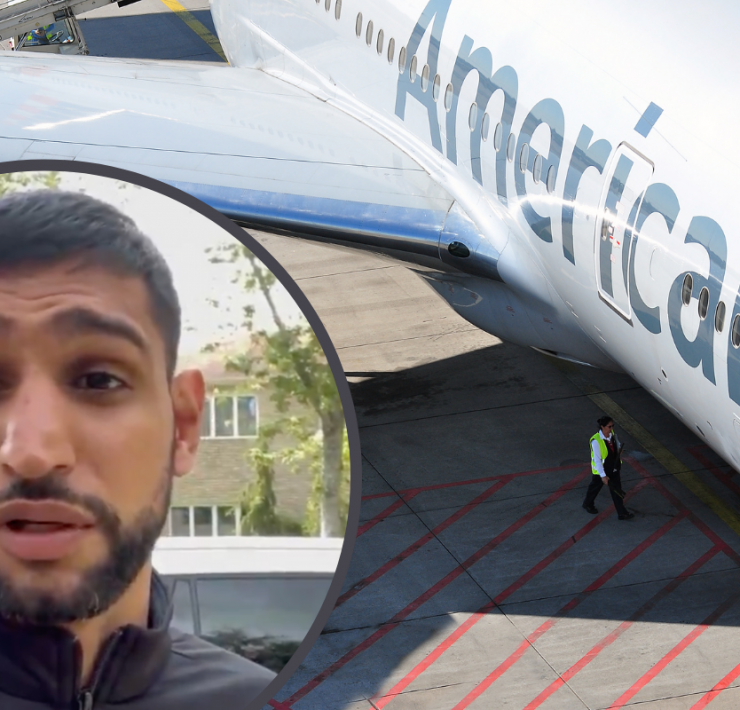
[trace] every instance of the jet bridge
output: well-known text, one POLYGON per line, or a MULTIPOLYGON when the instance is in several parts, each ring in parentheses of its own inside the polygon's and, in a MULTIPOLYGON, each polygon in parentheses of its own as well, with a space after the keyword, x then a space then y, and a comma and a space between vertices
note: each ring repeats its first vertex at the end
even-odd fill
POLYGON ((88 49, 76 16, 115 2, 121 7, 139 0, 0 0, 0 41, 10 40, 13 50, 50 52, 66 54, 88 54, 88 49))

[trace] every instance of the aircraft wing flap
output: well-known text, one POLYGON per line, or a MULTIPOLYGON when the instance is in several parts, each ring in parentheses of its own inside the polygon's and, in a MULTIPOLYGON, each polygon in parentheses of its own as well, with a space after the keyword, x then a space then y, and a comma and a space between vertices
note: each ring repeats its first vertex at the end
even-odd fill
MULTIPOLYGON (((0 92, 14 98, 12 109, 0 116, 0 160, 35 159, 44 157, 106 164, 142 173, 177 186, 212 205, 240 223, 261 230, 292 234, 390 255, 401 260, 456 271, 440 259, 439 244, 455 199, 419 164, 385 136, 330 103, 256 69, 151 64, 139 61, 12 54, 0 58, 0 92)), ((481 240, 471 220, 461 221, 474 244, 481 240)))

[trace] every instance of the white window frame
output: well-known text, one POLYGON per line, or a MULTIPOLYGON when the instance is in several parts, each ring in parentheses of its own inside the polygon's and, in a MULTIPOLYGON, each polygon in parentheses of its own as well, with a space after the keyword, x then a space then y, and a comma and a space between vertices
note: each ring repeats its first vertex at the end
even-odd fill
POLYGON ((260 424, 259 409, 259 401, 257 395, 247 394, 223 394, 215 392, 209 395, 206 401, 210 402, 209 409, 209 433, 206 435, 202 435, 202 439, 217 440, 244 439, 254 439, 258 437, 260 424), (216 425, 215 408, 215 399, 230 397, 232 400, 232 413, 234 420, 237 433, 233 435, 228 435, 224 436, 215 434, 216 425), (255 403, 255 410, 256 430, 255 434, 238 434, 239 421, 238 416, 238 399, 243 397, 246 398, 252 398, 255 403))
POLYGON ((239 532, 241 525, 241 508, 237 505, 234 506, 236 515, 236 533, 233 535, 218 535, 218 508, 227 508, 232 506, 224 504, 218 504, 210 506, 182 506, 176 505, 172 506, 168 512, 165 528, 168 536, 173 536, 172 529, 172 508, 187 508, 189 512, 188 521, 189 519, 189 535, 176 537, 195 537, 194 508, 206 508, 210 507, 212 511, 212 524, 211 537, 236 537, 241 536, 239 532))

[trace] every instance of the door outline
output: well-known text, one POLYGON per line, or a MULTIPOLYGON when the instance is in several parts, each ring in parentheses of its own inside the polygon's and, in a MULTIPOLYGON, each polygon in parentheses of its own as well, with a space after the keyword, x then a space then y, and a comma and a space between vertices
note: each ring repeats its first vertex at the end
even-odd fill
POLYGON ((616 260, 611 246, 615 238, 615 231, 619 227, 617 234, 622 239, 616 243, 629 251, 622 257, 623 265, 622 273, 628 273, 634 254, 634 242, 632 238, 632 229, 642 204, 646 190, 654 173, 655 163, 625 140, 618 145, 605 173, 604 183, 597 210, 594 235, 594 273, 598 296, 601 300, 630 325, 633 325, 629 288, 629 279, 624 280, 624 303, 620 305, 615 298, 611 283, 615 267, 610 267, 609 284, 602 283, 606 250, 602 245, 609 239, 609 261, 614 264, 616 260), (636 200, 630 207, 627 216, 621 221, 616 220, 619 210, 626 181, 632 173, 632 168, 636 165, 635 156, 639 159, 641 168, 649 167, 650 172, 636 200), (615 183, 615 177, 620 169, 624 171, 624 181, 620 186, 618 176, 615 183), (629 243, 625 244, 625 235, 628 235, 629 243), (607 213, 611 216, 610 221, 605 219, 607 213), (610 294, 603 286, 609 286, 610 294))

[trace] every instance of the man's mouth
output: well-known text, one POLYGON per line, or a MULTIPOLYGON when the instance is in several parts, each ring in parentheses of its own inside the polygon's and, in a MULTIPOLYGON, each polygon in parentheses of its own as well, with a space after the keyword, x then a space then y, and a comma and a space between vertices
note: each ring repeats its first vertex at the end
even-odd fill
POLYGON ((45 533, 47 534, 64 530, 78 529, 83 527, 83 526, 51 521, 46 522, 40 521, 18 520, 12 520, 5 524, 12 532, 23 533, 45 533))

